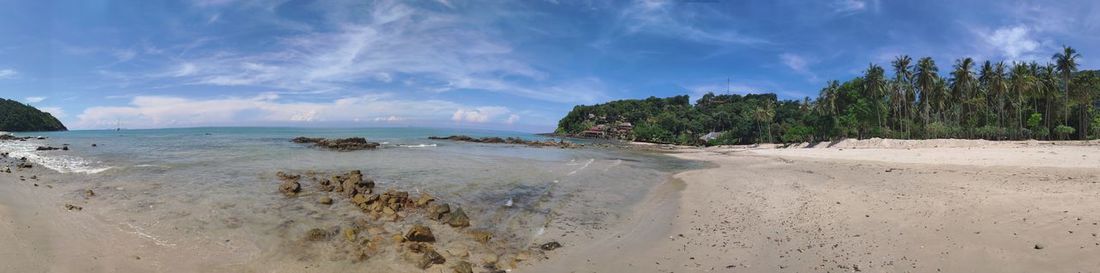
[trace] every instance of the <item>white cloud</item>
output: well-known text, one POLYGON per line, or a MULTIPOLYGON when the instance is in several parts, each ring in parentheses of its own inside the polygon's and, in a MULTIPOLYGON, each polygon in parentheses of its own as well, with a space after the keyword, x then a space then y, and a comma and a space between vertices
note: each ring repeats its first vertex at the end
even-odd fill
POLYGON ((37 103, 45 100, 48 97, 33 96, 31 97, 26 97, 25 100, 26 102, 33 103, 37 103))
POLYGON ((817 77, 815 73, 811 72, 808 67, 811 64, 806 59, 798 55, 791 53, 784 53, 779 55, 781 62, 786 66, 792 70, 796 72, 804 75, 808 77, 807 81, 817 81, 817 77))
POLYGON ((511 114, 505 121, 506 124, 513 124, 519 120, 520 118, 520 116, 516 114, 511 114))
POLYGON ((55 118, 60 119, 66 118, 67 116, 65 112, 62 108, 58 107, 54 107, 50 106, 51 107, 38 107, 39 110, 49 113, 55 117, 55 118))
MULTIPOLYGON (((605 99, 603 84, 597 79, 576 78, 551 79, 550 74, 534 67, 514 53, 511 45, 474 26, 474 22, 460 15, 433 9, 422 9, 399 2, 380 1, 371 3, 367 14, 357 14, 351 19, 335 19, 333 31, 311 31, 279 38, 271 50, 256 52, 224 50, 212 51, 192 50, 187 59, 173 59, 173 65, 145 76, 153 80, 167 78, 190 85, 247 86, 306 92, 333 91, 371 84, 406 83, 406 90, 440 92, 473 90, 486 91, 555 102, 589 103, 605 99)), ((346 7, 328 7, 333 13, 346 12, 346 7)))
POLYGON ((986 42, 1004 54, 1004 56, 1014 59, 1037 50, 1041 44, 1035 38, 1031 37, 1029 29, 1024 26, 1015 26, 1013 27, 1005 27, 997 29, 990 33, 982 34, 986 42))
POLYGON ((624 8, 620 14, 621 25, 625 27, 627 33, 645 33, 687 40, 702 43, 725 45, 731 44, 750 45, 769 44, 767 40, 742 34, 729 28, 707 29, 698 27, 695 22, 700 16, 692 10, 681 7, 679 1, 652 0, 639 0, 624 8))
POLYGON ((19 74, 16 70, 12 69, 0 69, 0 79, 9 79, 14 78, 19 74))
POLYGON ((832 3, 831 5, 835 12, 840 13, 852 13, 862 11, 867 8, 867 3, 862 0, 839 0, 832 3))
POLYGON ((76 117, 73 128, 97 128, 114 127, 117 121, 130 128, 175 127, 209 125, 248 125, 260 123, 273 124, 331 122, 335 123, 362 120, 371 120, 375 117, 385 117, 386 122, 429 122, 445 120, 457 111, 470 111, 474 114, 462 115, 474 122, 501 122, 494 117, 510 112, 507 108, 496 106, 475 107, 442 100, 406 100, 391 94, 368 95, 342 98, 324 102, 282 102, 280 96, 270 93, 264 93, 251 97, 230 97, 206 99, 196 99, 168 96, 136 96, 126 106, 101 106, 88 108, 76 117))
POLYGON ((496 117, 509 113, 510 111, 504 107, 491 106, 487 107, 479 107, 475 109, 459 109, 454 112, 452 116, 452 120, 458 122, 485 123, 496 119, 496 117))

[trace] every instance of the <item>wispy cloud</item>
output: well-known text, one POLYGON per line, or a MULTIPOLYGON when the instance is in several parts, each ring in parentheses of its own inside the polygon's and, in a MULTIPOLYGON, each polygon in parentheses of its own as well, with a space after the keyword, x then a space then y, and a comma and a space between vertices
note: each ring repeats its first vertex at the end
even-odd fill
POLYGON ((800 74, 807 76, 807 80, 813 82, 818 81, 818 77, 809 68, 810 62, 803 57, 799 55, 792 53, 784 53, 779 55, 780 61, 786 66, 792 70, 800 74))
POLYGON ((306 125, 315 123, 361 121, 417 123, 443 120, 463 111, 463 120, 481 123, 505 123, 506 119, 499 117, 510 112, 508 108, 500 106, 470 106, 444 100, 414 100, 402 99, 392 94, 346 97, 324 102, 283 101, 278 94, 266 93, 248 97, 231 97, 204 99, 196 99, 171 96, 136 96, 126 106, 100 106, 87 108, 78 116, 73 128, 98 128, 111 127, 120 122, 131 128, 175 127, 207 125, 233 125, 262 123, 271 124, 301 124, 306 125))
POLYGON ((831 3, 834 12, 844 14, 849 14, 863 11, 868 8, 868 3, 864 0, 838 0, 831 3))
POLYGON ((0 69, 0 79, 10 79, 14 78, 19 74, 16 70, 12 69, 8 68, 10 69, 0 69))
POLYGON ((26 97, 25 100, 26 102, 33 103, 37 103, 45 100, 47 98, 45 97, 37 96, 34 96, 30 97, 26 97))
POLYGON ((62 108, 54 106, 47 106, 45 107, 38 107, 39 110, 49 113, 58 119, 62 119, 67 118, 67 116, 65 112, 62 108))
POLYGON ((698 18, 693 10, 681 6, 682 1, 650 0, 640 0, 634 2, 623 9, 619 16, 622 21, 621 25, 625 28, 628 34, 643 33, 658 35, 670 38, 683 39, 701 43, 724 45, 734 44, 739 45, 753 45, 770 44, 768 40, 743 34, 735 30, 727 25, 721 28, 705 28, 697 26, 693 20, 698 18))
MULTIPOLYGON (((454 112, 451 119, 456 122, 465 122, 484 123, 493 120, 510 112, 509 108, 494 106, 488 106, 486 107, 480 107, 473 109, 459 109, 454 112)), ((513 121, 510 116, 506 122, 510 125, 513 121)))

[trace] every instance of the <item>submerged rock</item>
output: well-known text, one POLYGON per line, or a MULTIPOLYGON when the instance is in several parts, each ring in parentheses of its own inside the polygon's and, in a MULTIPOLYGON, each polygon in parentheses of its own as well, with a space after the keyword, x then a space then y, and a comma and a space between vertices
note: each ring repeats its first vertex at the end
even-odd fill
POLYGON ((327 196, 323 196, 318 199, 318 203, 326 205, 330 205, 334 202, 332 198, 327 196))
POLYGON ((406 233, 405 238, 410 241, 415 242, 434 242, 435 238, 431 231, 427 226, 419 225, 415 225, 406 233))
POLYGON ((561 140, 556 141, 552 140, 538 141, 530 141, 519 138, 511 137, 506 138, 494 137, 488 137, 476 138, 464 135, 454 135, 446 137, 431 136, 429 139, 436 140, 446 140, 464 142, 480 143, 499 144, 510 144, 525 145, 535 147, 551 147, 572 148, 581 146, 581 145, 561 140))
POLYGON ((301 190, 301 186, 299 182, 292 180, 285 180, 280 186, 280 192, 287 196, 296 196, 301 190))
POLYGON ((540 249, 547 251, 551 251, 561 247, 563 246, 560 243, 555 241, 550 241, 552 242, 545 243, 541 245, 540 244, 540 249))
POLYGON ((484 244, 489 242, 493 237, 493 235, 491 232, 480 230, 472 230, 474 231, 470 231, 471 238, 472 236, 475 241, 476 241, 484 244))
POLYGON ((445 203, 441 204, 434 204, 429 207, 428 214, 428 218, 435 220, 440 220, 450 212, 450 206, 445 203))
POLYGON ((473 273, 473 266, 469 262, 463 261, 458 261, 452 268, 453 272, 456 273, 473 273))
POLYGON ((312 242, 328 240, 330 236, 329 232, 323 229, 317 228, 313 228, 306 232, 304 239, 307 241, 314 241, 312 242))
POLYGON ((449 214, 449 218, 447 221, 448 224, 453 227, 468 227, 470 224, 468 216, 464 212, 460 207, 459 207, 449 214))

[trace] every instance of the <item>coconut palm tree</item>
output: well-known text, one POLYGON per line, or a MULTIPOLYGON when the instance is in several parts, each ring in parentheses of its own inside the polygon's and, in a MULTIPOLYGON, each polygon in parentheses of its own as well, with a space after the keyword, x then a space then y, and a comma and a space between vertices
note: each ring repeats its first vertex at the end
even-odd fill
POLYGON ((899 98, 895 100, 897 105, 894 107, 898 110, 899 118, 904 116, 905 120, 901 122, 902 128, 906 131, 906 135, 910 135, 910 130, 906 121, 912 121, 912 108, 913 104, 916 100, 916 94, 912 82, 913 76, 911 63, 912 59, 906 55, 895 57, 895 59, 892 63, 895 77, 893 86, 895 90, 894 96, 899 98))
POLYGON ((954 70, 951 74, 951 90, 952 96, 957 105, 961 106, 961 111, 957 112, 955 118, 958 123, 962 124, 961 120, 964 115, 968 115, 971 110, 967 107, 969 99, 973 95, 977 82, 973 73, 974 62, 972 58, 957 59, 954 66, 954 70))
POLYGON ((1005 127, 1005 103, 1008 91, 1008 84, 1006 80, 1006 64, 1002 61, 993 65, 992 71, 989 77, 989 101, 994 104, 990 107, 997 113, 997 123, 999 127, 1005 127))
POLYGON ((769 143, 773 142, 771 135, 771 124, 774 119, 775 113, 775 106, 774 101, 770 100, 764 100, 761 106, 757 107, 753 112, 753 116, 756 121, 763 124, 766 131, 767 139, 769 143))
POLYGON ((875 111, 877 126, 882 128, 883 122, 882 115, 881 113, 885 111, 884 99, 887 89, 885 77, 883 68, 877 65, 872 63, 865 72, 864 80, 864 97, 869 99, 872 104, 872 109, 875 111))
POLYGON ((1027 97, 1031 96, 1036 81, 1029 66, 1025 63, 1014 63, 1008 83, 1010 88, 1009 97, 1012 108, 1015 113, 1015 118, 1017 128, 1024 128, 1023 110, 1025 107, 1027 97))
POLYGON ((1066 108, 1064 124, 1068 124, 1069 109, 1068 108, 1069 103, 1068 100, 1072 73, 1077 70, 1077 59, 1081 58, 1081 55, 1076 52, 1076 50, 1068 46, 1063 46, 1063 52, 1054 54, 1051 59, 1055 64, 1056 68, 1062 77, 1062 83, 1064 98, 1064 103, 1067 107, 1066 108))
POLYGON ((941 95, 936 92, 936 85, 938 80, 938 69, 935 64, 934 60, 930 57, 924 57, 919 59, 916 69, 916 85, 920 92, 920 102, 922 115, 926 126, 936 113, 934 109, 939 109, 938 105, 942 102, 941 95))

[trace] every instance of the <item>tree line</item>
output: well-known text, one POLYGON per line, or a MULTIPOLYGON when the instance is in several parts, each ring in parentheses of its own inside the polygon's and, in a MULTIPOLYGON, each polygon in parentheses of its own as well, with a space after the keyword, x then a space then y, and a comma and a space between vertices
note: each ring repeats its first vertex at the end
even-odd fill
POLYGON ((944 74, 932 57, 915 59, 908 56, 898 56, 885 68, 873 63, 864 70, 863 75, 844 82, 830 80, 815 99, 779 100, 774 94, 722 95, 707 93, 692 104, 687 96, 616 101, 592 106, 577 106, 559 122, 558 134, 578 134, 602 124, 611 125, 629 123, 634 127, 626 138, 641 141, 684 144, 742 144, 766 142, 795 142, 874 137, 905 139, 955 138, 1001 140, 1040 139, 1047 140, 1094 139, 1100 136, 1100 115, 1096 114, 1100 92, 1100 71, 1078 71, 1080 55, 1072 47, 1063 47, 1062 51, 1052 55, 1049 63, 989 61, 979 62, 971 58, 957 59, 944 74))

